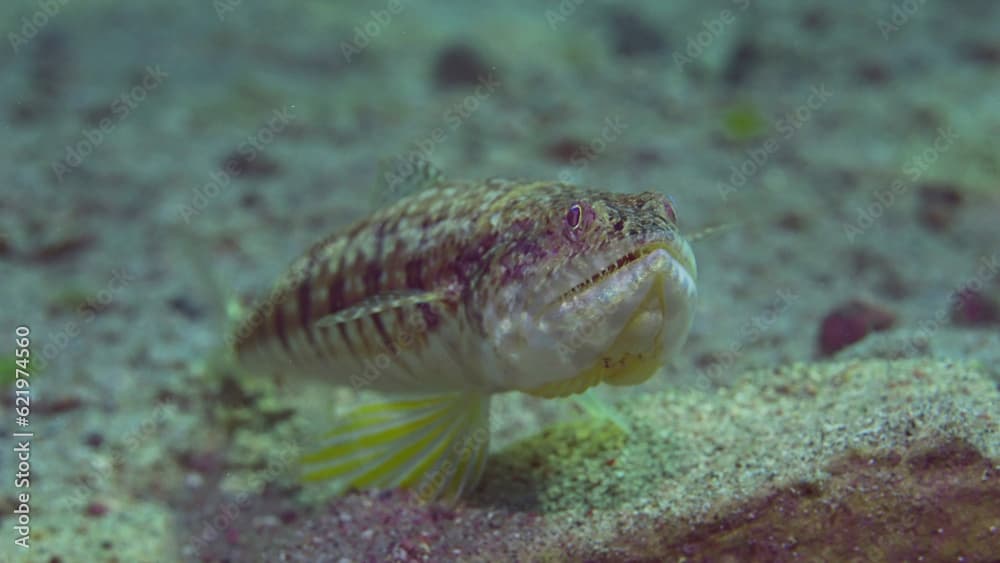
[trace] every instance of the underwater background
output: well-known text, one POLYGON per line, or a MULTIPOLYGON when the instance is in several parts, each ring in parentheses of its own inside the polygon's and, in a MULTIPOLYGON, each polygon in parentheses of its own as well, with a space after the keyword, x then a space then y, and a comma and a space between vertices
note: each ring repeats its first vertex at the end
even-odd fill
POLYGON ((800 1, 617 2, 590 0, 482 2, 161 1, 39 0, 0 5, 0 274, 2 280, 0 562, 334 561, 996 560, 1000 542, 1000 3, 985 1, 804 2, 800 1), (424 505, 405 491, 363 491, 331 498, 295 482, 295 460, 332 412, 359 400, 350 389, 287 386, 233 369, 224 359, 232 305, 257 300, 306 247, 399 196, 373 189, 380 158, 427 157, 454 179, 553 179, 620 192, 656 191, 672 197, 685 233, 724 226, 693 243, 699 266, 699 304, 688 342, 655 377, 638 387, 599 390, 628 423, 624 430, 568 401, 501 396, 489 464, 479 488, 456 506, 424 505))

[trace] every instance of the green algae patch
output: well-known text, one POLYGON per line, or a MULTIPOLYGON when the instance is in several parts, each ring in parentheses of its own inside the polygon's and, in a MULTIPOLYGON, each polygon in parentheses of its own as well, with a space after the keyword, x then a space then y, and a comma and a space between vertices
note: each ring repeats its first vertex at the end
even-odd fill
POLYGON ((768 123, 756 105, 748 102, 733 104, 723 112, 721 122, 722 132, 726 139, 732 142, 741 143, 752 141, 766 134, 768 130, 768 123))
POLYGON ((97 302, 97 291, 80 287, 68 287, 60 291, 55 293, 49 301, 49 306, 50 310, 62 312, 71 312, 81 310, 89 306, 95 307, 91 304, 97 302))
POLYGON ((17 358, 11 354, 9 354, 0 356, 0 378, 0 387, 6 388, 8 386, 12 385, 16 378, 16 371, 18 367, 16 363, 17 358))
POLYGON ((568 500, 577 496, 578 492, 607 484, 606 474, 616 471, 615 465, 625 446, 627 435, 615 425, 606 420, 582 419, 576 421, 558 424, 512 444, 490 456, 484 480, 488 483, 505 483, 504 487, 490 487, 497 495, 516 495, 527 506, 546 512, 565 506, 568 500))
MULTIPOLYGON (((27 371, 30 375, 27 381, 30 381, 45 371, 40 366, 39 362, 28 360, 28 369, 24 370, 18 363, 19 358, 12 354, 0 355, 0 384, 0 388, 6 388, 13 385, 17 377, 17 370, 27 371)), ((25 360, 21 359, 22 363, 25 360)))
POLYGON ((609 509, 641 497, 651 480, 668 478, 678 472, 683 463, 685 444, 677 442, 672 433, 644 424, 631 422, 626 430, 606 419, 583 418, 548 427, 491 454, 480 491, 471 502, 483 505, 495 503, 546 514, 582 507, 589 509, 609 509))

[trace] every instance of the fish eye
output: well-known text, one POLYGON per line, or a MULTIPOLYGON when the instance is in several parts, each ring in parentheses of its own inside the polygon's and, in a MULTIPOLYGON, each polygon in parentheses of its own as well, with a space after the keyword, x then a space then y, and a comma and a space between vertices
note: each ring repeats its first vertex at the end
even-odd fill
POLYGON ((566 221, 569 227, 573 229, 579 228, 581 221, 582 213, 582 209, 579 203, 573 203, 567 212, 566 221))
POLYGON ((670 196, 666 196, 663 202, 664 208, 666 215, 671 222, 676 224, 677 219, 674 207, 674 201, 670 196))

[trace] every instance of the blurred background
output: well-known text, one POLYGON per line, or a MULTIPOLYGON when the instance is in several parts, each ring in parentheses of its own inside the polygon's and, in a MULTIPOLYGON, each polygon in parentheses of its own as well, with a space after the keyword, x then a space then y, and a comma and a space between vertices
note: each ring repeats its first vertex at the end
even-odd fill
MULTIPOLYGON (((0 6, 0 179, 0 262, 3 274, 3 331, 26 324, 32 331, 36 512, 33 552, 0 550, 27 561, 142 560, 256 560, 250 537, 305 518, 299 491, 270 485, 289 465, 266 460, 294 431, 264 439, 311 401, 317 413, 352 398, 338 390, 288 403, 213 367, 224 343, 226 302, 258 298, 305 247, 398 196, 373 188, 379 159, 428 158, 453 179, 555 179, 612 191, 656 191, 673 197, 684 232, 727 226, 697 241, 700 304, 688 344, 663 372, 639 388, 602 392, 613 405, 676 388, 714 394, 749 370, 831 361, 933 359, 977 362, 992 381, 1000 381, 1000 88, 1000 6, 990 1, 833 3, 792 1, 618 2, 587 0, 438 3, 400 0, 357 2, 215 0, 202 2, 41 0, 0 6), (201 544, 193 540, 228 502, 237 514, 201 544), (241 488, 226 480, 255 473, 256 485, 241 488)), ((510 439, 535 433, 574 408, 515 398, 501 408, 510 439)), ((338 545, 324 561, 382 559, 382 552, 338 545)), ((453 544, 428 540, 427 553, 445 559, 453 544)), ((15 492, 5 478, 2 502, 13 510, 15 492)), ((14 431, 7 399, 0 429, 14 431)))

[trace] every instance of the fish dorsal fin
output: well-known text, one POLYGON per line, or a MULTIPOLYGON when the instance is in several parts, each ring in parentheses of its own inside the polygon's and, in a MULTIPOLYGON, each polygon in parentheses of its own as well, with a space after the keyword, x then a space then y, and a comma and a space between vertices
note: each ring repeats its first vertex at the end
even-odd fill
POLYGON ((389 310, 439 301, 445 298, 444 293, 432 291, 403 291, 382 293, 368 298, 352 306, 332 314, 324 316, 315 322, 315 327, 332 327, 344 323, 348 323, 366 317, 389 310))
POLYGON ((406 157, 384 158, 379 161, 374 198, 374 203, 378 206, 393 202, 408 196, 439 185, 444 182, 444 174, 432 163, 418 154, 406 157))

